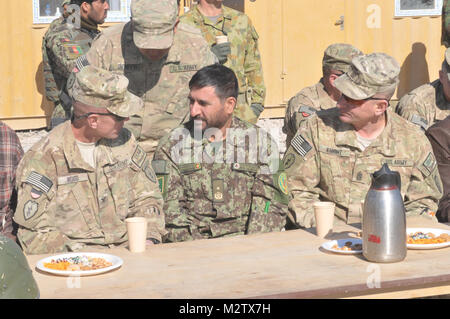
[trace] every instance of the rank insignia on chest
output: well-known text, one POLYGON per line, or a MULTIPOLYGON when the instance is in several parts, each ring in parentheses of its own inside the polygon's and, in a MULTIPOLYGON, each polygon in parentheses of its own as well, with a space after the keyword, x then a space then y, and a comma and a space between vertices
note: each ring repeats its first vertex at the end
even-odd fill
POLYGON ((171 65, 170 68, 170 73, 187 72, 197 71, 197 65, 195 64, 181 64, 177 65, 171 65))

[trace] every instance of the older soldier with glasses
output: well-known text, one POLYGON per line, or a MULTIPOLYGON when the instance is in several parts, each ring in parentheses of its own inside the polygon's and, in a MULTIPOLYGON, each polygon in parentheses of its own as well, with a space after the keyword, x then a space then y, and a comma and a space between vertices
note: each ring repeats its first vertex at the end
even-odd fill
POLYGON ((301 123, 300 127, 284 157, 284 162, 288 176, 288 185, 292 195, 290 199, 290 219, 294 227, 313 227, 315 223, 312 203, 317 200, 330 201, 336 203, 335 220, 347 223, 360 223, 362 215, 360 202, 364 200, 371 183, 371 174, 379 169, 386 162, 392 169, 399 172, 401 177, 401 188, 407 216, 420 215, 434 220, 438 202, 442 195, 442 184, 430 143, 418 128, 388 109, 389 101, 396 89, 400 68, 395 59, 383 53, 374 53, 356 57, 352 61, 352 69, 335 80, 335 85, 342 95, 337 104, 337 108, 320 111, 301 123))
POLYGON ((87 246, 112 246, 121 245, 127 242, 127 234, 124 220, 128 217, 141 216, 148 218, 148 230, 147 237, 150 243, 161 242, 164 229, 163 201, 150 160, 129 131, 123 127, 126 120, 142 107, 142 101, 127 91, 128 81, 125 77, 89 65, 75 75, 69 85, 69 93, 73 100, 74 111, 71 121, 67 121, 59 126, 27 152, 17 171, 18 203, 14 218, 19 225, 18 239, 25 252, 31 254, 49 253, 65 251, 75 251, 87 246))

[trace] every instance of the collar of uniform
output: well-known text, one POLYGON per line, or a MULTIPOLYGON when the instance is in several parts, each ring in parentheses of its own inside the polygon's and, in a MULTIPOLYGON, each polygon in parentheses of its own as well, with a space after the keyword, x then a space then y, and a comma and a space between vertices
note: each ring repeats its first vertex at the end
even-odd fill
POLYGON ((323 82, 323 78, 321 78, 319 82, 316 85, 316 91, 320 102, 319 103, 321 109, 329 109, 337 106, 337 102, 332 99, 326 91, 323 82))
POLYGON ((227 7, 223 5, 222 6, 222 16, 218 18, 217 23, 213 24, 212 21, 202 14, 198 8, 197 4, 192 11, 193 11, 194 19, 196 23, 201 22, 206 25, 213 25, 217 25, 218 23, 222 23, 223 19, 231 20, 232 16, 231 15, 231 10, 227 7))
POLYGON ((76 143, 74 135, 72 129, 70 120, 65 122, 65 123, 60 125, 66 125, 66 128, 64 130, 64 134, 63 138, 64 142, 63 146, 64 154, 67 160, 68 165, 70 169, 76 169, 80 168, 87 171, 93 171, 93 168, 87 163, 83 160, 79 149, 76 143))

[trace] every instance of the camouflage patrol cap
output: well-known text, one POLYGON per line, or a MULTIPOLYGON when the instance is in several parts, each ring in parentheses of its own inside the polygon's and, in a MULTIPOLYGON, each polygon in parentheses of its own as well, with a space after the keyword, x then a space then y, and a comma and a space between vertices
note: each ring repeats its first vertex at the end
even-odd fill
POLYGON ((354 57, 364 54, 360 50, 353 46, 349 44, 341 43, 336 43, 328 46, 324 52, 322 63, 323 67, 327 67, 327 68, 345 73, 350 70, 351 66, 351 62, 354 57))
POLYGON ((129 81, 125 76, 117 74, 89 65, 71 77, 67 83, 69 95, 76 101, 83 103, 92 107, 105 108, 112 113, 122 117, 128 117, 137 113, 139 109, 143 107, 143 101, 138 97, 129 92, 127 89, 129 81))
POLYGON ((171 47, 173 42, 174 28, 178 15, 178 6, 176 0, 132 0, 131 7, 131 15, 133 23, 133 37, 135 45, 140 48, 149 49, 165 49, 171 47))
POLYGON ((392 57, 384 53, 371 53, 373 54, 364 55, 353 58, 351 68, 348 72, 336 79, 334 83, 337 89, 350 98, 357 100, 362 100, 373 96, 378 93, 387 92, 395 89, 398 83, 398 76, 400 71, 400 67, 397 61, 392 57))

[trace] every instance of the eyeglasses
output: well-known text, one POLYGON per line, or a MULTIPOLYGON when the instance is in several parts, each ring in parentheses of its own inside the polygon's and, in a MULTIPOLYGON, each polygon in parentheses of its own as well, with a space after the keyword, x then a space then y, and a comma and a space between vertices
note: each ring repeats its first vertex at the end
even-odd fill
POLYGON ((126 117, 122 117, 112 113, 103 113, 93 112, 89 112, 79 116, 73 115, 74 119, 78 119, 86 117, 86 118, 90 116, 91 115, 100 115, 111 116, 115 119, 114 120, 118 122, 123 121, 127 119, 126 117))
POLYGON ((389 107, 389 100, 388 100, 385 98, 381 98, 371 97, 359 100, 357 100, 350 98, 347 96, 343 94, 342 93, 342 97, 349 103, 359 104, 358 103, 358 102, 361 103, 362 101, 375 100, 383 100, 387 102, 389 107))

